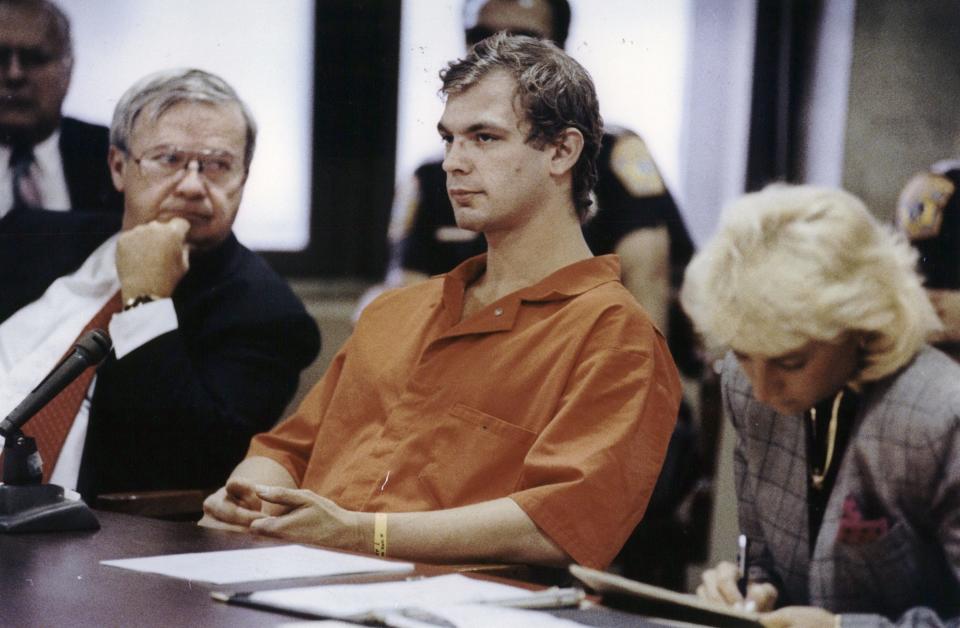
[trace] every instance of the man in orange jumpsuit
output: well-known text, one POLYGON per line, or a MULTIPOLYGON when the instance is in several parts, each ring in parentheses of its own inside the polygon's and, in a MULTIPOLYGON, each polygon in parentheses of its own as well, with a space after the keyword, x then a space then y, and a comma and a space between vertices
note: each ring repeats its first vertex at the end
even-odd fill
POLYGON ((593 567, 606 567, 642 517, 660 469, 680 401, 680 382, 666 342, 621 283, 617 256, 592 257, 579 226, 589 207, 602 128, 595 91, 586 70, 550 42, 499 33, 441 72, 447 103, 438 128, 446 147, 443 167, 458 226, 484 233, 489 251, 425 283, 385 293, 365 309, 353 335, 296 413, 271 431, 254 438, 248 455, 222 489, 207 499, 202 525, 240 529, 292 540, 429 562, 492 561, 560 565, 573 561, 593 567))

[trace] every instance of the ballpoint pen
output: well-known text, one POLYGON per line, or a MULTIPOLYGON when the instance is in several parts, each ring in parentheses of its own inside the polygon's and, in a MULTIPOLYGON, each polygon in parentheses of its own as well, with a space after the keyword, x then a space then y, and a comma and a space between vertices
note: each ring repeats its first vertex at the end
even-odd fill
POLYGON ((554 586, 537 592, 531 595, 515 598, 493 600, 487 603, 498 606, 526 609, 549 609, 576 606, 585 599, 585 592, 581 589, 576 587, 562 588, 554 586))
POLYGON ((744 534, 739 534, 738 539, 737 568, 737 586, 740 593, 744 600, 746 599, 748 576, 748 537, 744 534))

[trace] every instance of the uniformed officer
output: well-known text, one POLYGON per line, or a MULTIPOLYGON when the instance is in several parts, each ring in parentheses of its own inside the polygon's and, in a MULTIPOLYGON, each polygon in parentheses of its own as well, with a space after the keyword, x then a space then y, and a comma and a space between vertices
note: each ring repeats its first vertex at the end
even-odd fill
POLYGON ((896 224, 919 252, 919 271, 925 276, 928 293, 944 325, 944 329, 933 340, 937 346, 960 359, 960 252, 960 159, 937 162, 928 171, 915 175, 904 188, 899 197, 896 214, 896 224))

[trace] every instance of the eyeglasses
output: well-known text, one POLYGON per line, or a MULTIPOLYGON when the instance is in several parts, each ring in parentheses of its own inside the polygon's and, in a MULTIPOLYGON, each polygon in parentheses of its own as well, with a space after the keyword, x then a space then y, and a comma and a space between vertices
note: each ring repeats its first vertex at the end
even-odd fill
POLYGON ((25 70, 30 70, 40 68, 65 57, 63 53, 53 52, 40 48, 0 46, 0 68, 5 69, 9 69, 12 65, 15 54, 20 67, 25 70))
POLYGON ((181 175, 187 171, 193 163, 197 163, 197 172, 214 184, 222 185, 234 182, 242 175, 242 168, 237 165, 237 158, 229 152, 211 149, 191 151, 172 146, 159 146, 147 150, 138 158, 131 158, 140 168, 141 174, 145 177, 159 180, 181 175))

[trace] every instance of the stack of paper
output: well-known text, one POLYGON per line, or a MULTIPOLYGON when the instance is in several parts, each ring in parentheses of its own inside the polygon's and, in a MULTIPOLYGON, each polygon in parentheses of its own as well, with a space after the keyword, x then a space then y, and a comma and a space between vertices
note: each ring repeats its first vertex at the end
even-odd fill
POLYGON ((564 621, 547 614, 506 607, 557 607, 565 604, 569 590, 554 589, 535 591, 455 574, 403 581, 362 584, 328 585, 292 588, 233 595, 226 598, 229 602, 311 616, 358 621, 378 621, 390 626, 408 627, 435 626, 502 626, 506 625, 529 626, 572 626, 577 624, 564 621))
POLYGON ((105 565, 189 580, 220 584, 306 577, 317 577, 365 573, 391 573, 409 571, 415 567, 412 563, 391 561, 295 545, 287 545, 262 548, 178 554, 140 558, 100 561, 105 565))

